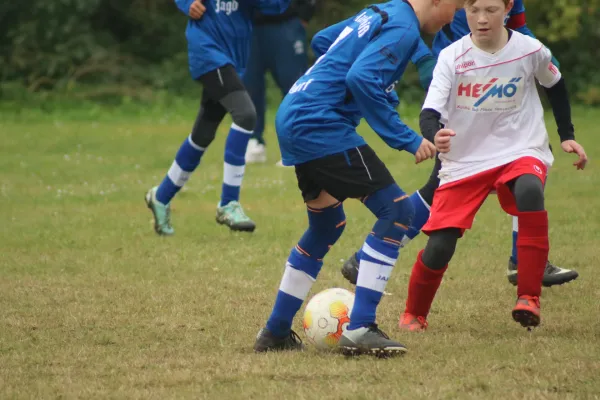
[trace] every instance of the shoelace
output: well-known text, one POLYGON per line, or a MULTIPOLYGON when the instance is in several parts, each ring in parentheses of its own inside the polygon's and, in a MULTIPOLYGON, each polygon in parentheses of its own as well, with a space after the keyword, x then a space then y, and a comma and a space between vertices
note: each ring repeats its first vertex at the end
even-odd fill
POLYGON ((377 324, 374 323, 369 326, 369 331, 376 333, 381 336, 388 340, 390 339, 388 335, 384 333, 381 329, 379 329, 377 324))
POLYGON ((302 341, 298 334, 293 330, 292 331, 291 329, 290 334, 288 337, 289 341, 295 344, 302 344, 302 341))
POLYGON ((232 202, 231 205, 231 212, 237 221, 237 219, 247 219, 247 217, 241 207, 241 204, 237 202, 232 202))
POLYGON ((167 207, 165 213, 165 223, 166 227, 170 227, 170 207, 167 207))

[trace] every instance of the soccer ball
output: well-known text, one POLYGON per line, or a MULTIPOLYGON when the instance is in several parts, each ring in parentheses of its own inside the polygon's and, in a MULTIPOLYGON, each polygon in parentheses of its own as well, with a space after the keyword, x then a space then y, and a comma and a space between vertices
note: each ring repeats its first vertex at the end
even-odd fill
POLYGON ((338 288, 332 288, 323 291, 312 297, 306 306, 303 319, 303 328, 308 341, 321 350, 326 350, 333 349, 337 344, 350 322, 350 315, 354 301, 354 294, 346 289, 338 288))

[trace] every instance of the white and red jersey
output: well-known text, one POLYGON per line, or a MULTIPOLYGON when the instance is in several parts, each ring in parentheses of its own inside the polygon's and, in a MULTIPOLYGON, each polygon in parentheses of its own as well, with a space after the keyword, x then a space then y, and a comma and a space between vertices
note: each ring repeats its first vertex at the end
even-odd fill
POLYGON ((432 109, 441 113, 441 123, 456 133, 451 139, 451 150, 447 153, 439 155, 443 165, 440 172, 440 185, 468 177, 511 162, 522 157, 531 156, 539 159, 550 168, 554 159, 550 151, 548 135, 545 125, 543 108, 535 84, 535 78, 545 87, 552 87, 560 80, 561 74, 551 62, 551 53, 540 41, 513 31, 507 44, 493 55, 476 47, 468 35, 455 42, 440 53, 423 109, 432 109))

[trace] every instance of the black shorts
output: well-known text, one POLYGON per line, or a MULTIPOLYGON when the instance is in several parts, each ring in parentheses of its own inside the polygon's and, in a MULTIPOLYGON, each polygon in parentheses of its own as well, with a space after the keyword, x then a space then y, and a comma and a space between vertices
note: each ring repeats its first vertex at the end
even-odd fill
POLYGON ((363 198, 396 182, 385 165, 368 145, 364 145, 349 150, 306 162, 295 166, 298 184, 305 202, 315 200, 323 190, 342 202, 348 198, 363 198))

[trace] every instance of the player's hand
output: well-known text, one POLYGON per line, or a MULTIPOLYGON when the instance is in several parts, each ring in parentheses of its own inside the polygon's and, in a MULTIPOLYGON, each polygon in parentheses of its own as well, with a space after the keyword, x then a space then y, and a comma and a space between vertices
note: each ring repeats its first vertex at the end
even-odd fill
POLYGON ((587 163, 587 156, 583 147, 574 140, 567 140, 563 142, 562 141, 561 146, 564 151, 568 153, 575 153, 579 157, 578 161, 574 162, 573 165, 577 167, 578 170, 583 170, 587 163))
POLYGON ((202 17, 206 10, 205 6, 203 5, 201 0, 194 0, 189 9, 189 15, 192 19, 197 20, 201 18, 202 17))
POLYGON ((434 140, 435 146, 438 152, 442 153, 446 153, 450 151, 450 146, 451 138, 457 134, 453 130, 449 129, 441 129, 435 134, 434 140))
POLYGON ((425 160, 429 159, 434 158, 436 153, 435 150, 435 146, 431 142, 424 138, 423 139, 420 146, 415 154, 415 165, 425 160))

